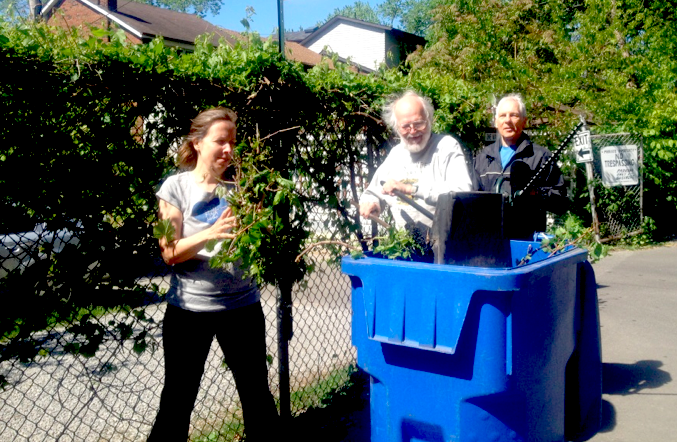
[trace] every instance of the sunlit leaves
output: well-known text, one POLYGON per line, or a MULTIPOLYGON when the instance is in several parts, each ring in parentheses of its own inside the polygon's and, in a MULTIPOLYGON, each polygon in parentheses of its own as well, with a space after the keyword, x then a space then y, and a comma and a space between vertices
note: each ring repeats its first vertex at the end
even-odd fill
POLYGON ((388 230, 386 235, 378 238, 378 245, 373 250, 375 254, 384 256, 389 259, 394 259, 413 260, 416 258, 421 258, 426 252, 425 248, 418 242, 415 239, 410 232, 404 229, 398 229, 392 228, 388 230))
POLYGON ((165 239, 169 244, 175 240, 175 229, 173 225, 169 219, 165 219, 163 220, 159 220, 153 228, 153 234, 156 239, 165 239))

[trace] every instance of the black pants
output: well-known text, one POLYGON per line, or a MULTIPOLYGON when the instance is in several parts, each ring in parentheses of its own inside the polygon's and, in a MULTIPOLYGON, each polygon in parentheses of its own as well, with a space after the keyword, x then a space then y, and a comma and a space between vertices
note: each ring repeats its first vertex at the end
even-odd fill
POLYGON ((163 327, 163 341, 165 365, 165 384, 162 392, 159 411, 148 442, 187 441, 190 417, 200 385, 206 359, 215 335, 224 354, 226 364, 233 374, 242 406, 247 440, 266 440, 278 430, 278 416, 274 401, 269 389, 267 375, 265 333, 265 321, 260 303, 222 312, 210 313, 198 313, 185 310, 171 305, 167 307, 163 327))

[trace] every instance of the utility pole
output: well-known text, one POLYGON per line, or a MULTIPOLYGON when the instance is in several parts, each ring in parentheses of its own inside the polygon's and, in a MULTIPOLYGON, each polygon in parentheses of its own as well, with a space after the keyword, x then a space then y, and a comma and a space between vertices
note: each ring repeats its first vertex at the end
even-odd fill
POLYGON ((284 59, 285 53, 285 48, 284 44, 285 38, 284 39, 285 30, 284 25, 283 0, 278 0, 278 34, 279 50, 284 59))
POLYGON ((31 21, 37 21, 40 17, 41 12, 42 8, 42 1, 40 0, 29 0, 30 17, 31 21))

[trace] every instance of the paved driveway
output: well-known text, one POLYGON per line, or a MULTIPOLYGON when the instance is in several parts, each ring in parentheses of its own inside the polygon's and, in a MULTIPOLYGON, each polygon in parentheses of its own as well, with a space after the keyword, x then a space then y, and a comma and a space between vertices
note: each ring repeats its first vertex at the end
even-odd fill
POLYGON ((604 418, 602 431, 592 438, 591 442, 615 442, 668 441, 677 439, 677 382, 673 382, 677 376, 677 242, 666 246, 638 251, 618 251, 594 265, 598 286, 602 337, 603 365, 604 418))

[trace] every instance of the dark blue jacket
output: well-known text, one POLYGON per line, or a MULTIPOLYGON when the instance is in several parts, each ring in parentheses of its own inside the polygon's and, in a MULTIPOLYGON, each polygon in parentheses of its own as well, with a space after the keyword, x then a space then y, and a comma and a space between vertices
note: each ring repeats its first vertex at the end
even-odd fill
MULTIPOLYGON (((534 232, 544 231, 546 226, 546 211, 561 214, 567 210, 568 203, 565 180, 554 160, 540 175, 534 183, 520 196, 513 198, 513 204, 504 211, 504 225, 507 236, 513 239, 531 239, 534 232)), ((518 141, 515 154, 506 167, 502 166, 499 150, 501 137, 497 137, 497 141, 487 146, 475 156, 474 166, 479 182, 479 190, 502 193, 514 196, 515 192, 524 189, 530 180, 552 155, 550 151, 534 143, 523 133, 518 141), (500 189, 496 189, 498 181, 502 180, 500 189)))

